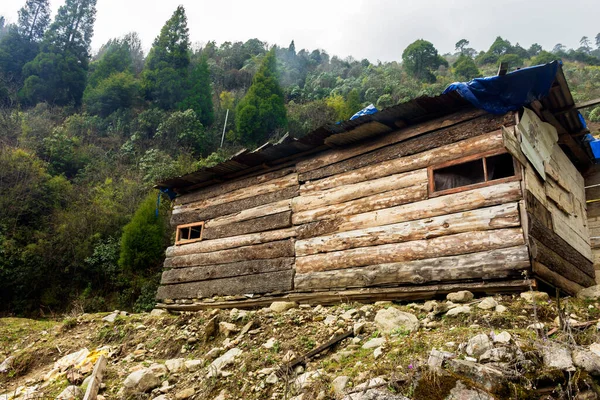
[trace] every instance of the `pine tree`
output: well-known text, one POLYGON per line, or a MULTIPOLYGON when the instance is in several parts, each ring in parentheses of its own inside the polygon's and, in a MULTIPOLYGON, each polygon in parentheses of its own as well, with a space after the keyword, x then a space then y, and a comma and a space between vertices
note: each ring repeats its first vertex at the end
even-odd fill
POLYGON ((200 61, 192 70, 189 77, 188 90, 185 98, 178 107, 182 110, 190 109, 194 110, 198 118, 205 127, 211 126, 214 120, 214 115, 212 97, 212 91, 209 68, 205 57, 201 57, 200 61))
POLYGON ((262 144, 277 129, 283 127, 287 124, 287 118, 283 92, 278 82, 277 75, 276 61, 274 49, 271 49, 264 58, 245 97, 241 100, 236 109, 236 128, 238 137, 243 143, 254 146, 262 144))
POLYGON ((183 99, 190 60, 190 45, 186 14, 183 6, 179 6, 162 28, 160 34, 155 40, 146 60, 144 75, 144 85, 148 99, 154 102, 164 109, 172 109, 183 99))
POLYGON ((38 41, 42 39, 50 21, 50 13, 49 0, 27 0, 25 6, 19 10, 18 26, 22 35, 29 40, 38 41))

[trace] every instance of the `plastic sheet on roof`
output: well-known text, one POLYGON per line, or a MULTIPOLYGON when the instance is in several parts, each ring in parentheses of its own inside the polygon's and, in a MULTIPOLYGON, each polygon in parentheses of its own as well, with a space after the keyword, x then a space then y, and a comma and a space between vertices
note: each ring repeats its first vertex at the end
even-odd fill
POLYGON ((369 115, 377 113, 379 110, 372 104, 370 104, 370 105, 359 111, 350 118, 350 120, 354 120, 355 119, 365 115, 369 115))

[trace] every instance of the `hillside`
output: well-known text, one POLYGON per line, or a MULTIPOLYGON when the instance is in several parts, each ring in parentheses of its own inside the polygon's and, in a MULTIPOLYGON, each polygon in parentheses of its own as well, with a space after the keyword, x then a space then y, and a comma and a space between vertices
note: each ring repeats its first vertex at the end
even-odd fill
POLYGON ((159 310, 142 314, 113 313, 72 315, 61 322, 6 318, 0 320, 0 400, 20 400, 44 397, 79 398, 98 356, 104 355, 108 360, 98 399, 124 398, 183 399, 343 399, 348 400, 463 399, 599 399, 600 351, 598 290, 594 287, 587 299, 564 298, 558 303, 543 292, 528 292, 518 295, 474 299, 469 292, 451 293, 448 301, 440 299, 424 303, 398 304, 383 302, 372 304, 345 303, 330 307, 277 303, 259 310, 211 310, 195 313, 168 314, 159 310), (304 358, 306 354, 346 331, 350 336, 314 355, 304 358), (296 357, 303 361, 284 373, 277 371, 296 357), (76 396, 64 395, 68 385, 76 396))
MULTIPOLYGON (((6 25, 0 17, 0 234, 0 314, 42 316, 81 308, 90 313, 118 308, 138 311, 151 310, 166 246, 172 242, 172 231, 168 225, 169 199, 151 189, 156 182, 216 163, 245 148, 253 148, 288 134, 299 137, 327 123, 345 120, 370 103, 381 109, 419 96, 440 94, 451 82, 496 74, 500 62, 508 63, 510 70, 560 59, 576 103, 600 97, 600 37, 594 45, 586 36, 577 50, 558 45, 546 50, 534 43, 528 49, 499 37, 486 49, 470 49, 468 40, 457 38, 455 53, 441 55, 430 41, 417 40, 399 54, 397 61, 384 63, 336 57, 321 49, 297 49, 293 40, 288 47, 271 46, 258 39, 217 44, 213 40, 200 47, 191 46, 185 9, 179 6, 159 31, 150 51, 144 55, 141 41, 135 32, 109 41, 95 54, 90 53, 90 41, 94 31, 95 0, 67 0, 52 20, 47 0, 32 0, 25 3, 18 24, 6 25)), ((589 121, 600 122, 600 106, 585 113, 589 121)))

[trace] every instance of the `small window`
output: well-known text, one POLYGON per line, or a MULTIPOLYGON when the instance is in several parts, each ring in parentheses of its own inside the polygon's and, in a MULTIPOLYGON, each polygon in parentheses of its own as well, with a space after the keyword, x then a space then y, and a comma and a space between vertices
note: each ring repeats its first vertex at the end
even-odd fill
POLYGON ((179 245, 193 242, 202 240, 202 236, 204 224, 204 222, 200 222, 191 224, 181 225, 177 227, 176 238, 176 245, 179 245))
POLYGON ((458 188, 470 189, 474 187, 485 186, 488 182, 501 180, 504 181, 513 180, 516 175, 516 171, 513 157, 508 153, 492 154, 489 155, 469 157, 429 168, 430 176, 430 192, 437 194, 460 191, 458 188))

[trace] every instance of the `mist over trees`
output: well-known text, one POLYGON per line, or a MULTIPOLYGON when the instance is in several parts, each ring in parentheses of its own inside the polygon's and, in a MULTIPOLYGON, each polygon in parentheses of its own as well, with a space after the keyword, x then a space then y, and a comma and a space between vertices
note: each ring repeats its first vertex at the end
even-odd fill
MULTIPOLYGON (((527 48, 498 36, 487 50, 471 49, 468 38, 457 38, 455 52, 443 55, 426 39, 417 39, 398 55, 398 61, 384 63, 338 57, 320 49, 307 50, 292 40, 286 48, 257 40, 191 45, 185 8, 179 5, 165 21, 147 55, 136 32, 110 39, 93 55, 90 48, 94 27, 97 0, 66 0, 52 19, 48 0, 25 0, 16 23, 9 24, 0 16, 0 227, 0 313, 49 314, 78 306, 89 312, 116 308, 142 310, 151 308, 161 269, 163 249, 173 240, 168 221, 169 199, 152 189, 157 181, 216 164, 245 147, 252 148, 287 134, 300 137, 325 124, 347 119, 370 103, 382 109, 419 96, 440 94, 450 83, 495 74, 499 62, 508 62, 510 70, 561 59, 576 102, 600 96, 600 34, 583 37, 575 50, 559 44, 548 50, 535 43, 527 48)), ((591 121, 600 121, 600 107, 586 115, 591 121)))

